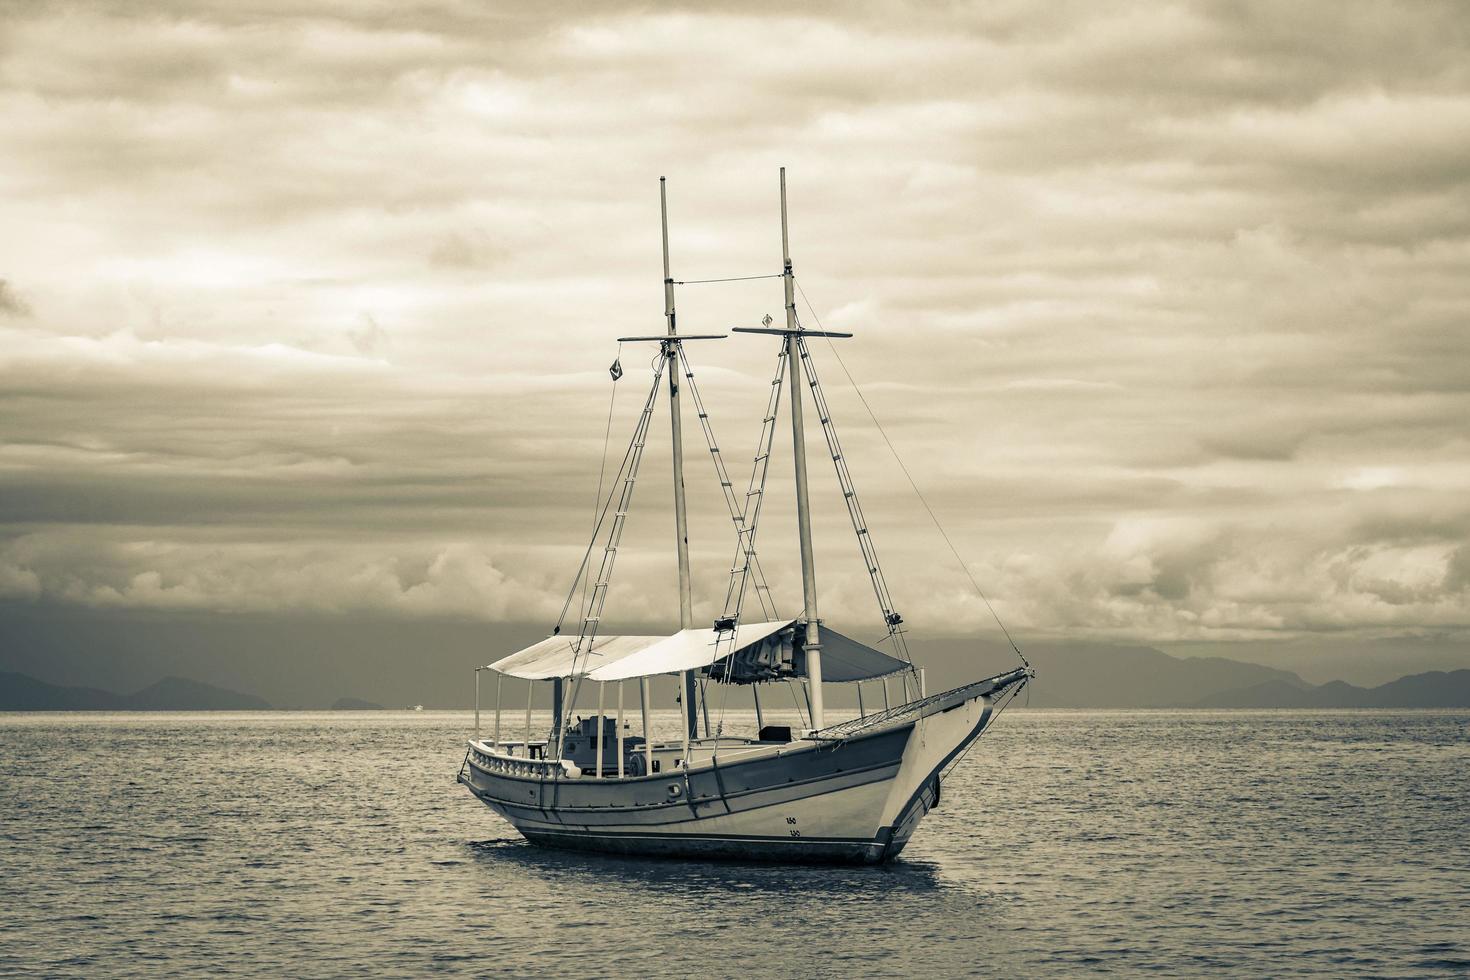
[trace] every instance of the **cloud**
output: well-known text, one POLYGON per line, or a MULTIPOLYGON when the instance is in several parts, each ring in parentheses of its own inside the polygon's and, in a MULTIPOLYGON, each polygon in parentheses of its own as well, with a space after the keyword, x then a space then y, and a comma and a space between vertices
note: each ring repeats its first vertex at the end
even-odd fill
MULTIPOLYGON (((812 350, 905 619, 931 632, 984 627, 983 613, 865 414, 869 405, 1002 612, 1025 630, 1148 640, 1464 631, 1470 398, 1470 217, 1470 44, 1458 6, 990 4, 967 12, 885 4, 803 10, 749 4, 660 13, 633 6, 365 10, 349 3, 221 4, 198 0, 134 11, 87 3, 15 12, 0 69, 7 235, 0 243, 0 591, 11 597, 117 606, 543 619, 558 612, 590 527, 614 355, 624 362, 608 450, 615 466, 642 399, 651 349, 617 348, 614 338, 662 329, 657 175, 667 174, 675 279, 776 273, 774 168, 787 164, 801 317, 859 334, 812 350)), ((612 597, 630 623, 671 618, 667 422, 658 415, 612 597)), ((690 350, 728 464, 743 483, 775 363, 772 344, 743 338, 690 350)), ((872 617, 870 590, 813 432, 823 606, 838 618, 872 617)), ((700 617, 715 614, 730 559, 729 522, 691 427, 689 478, 700 617)), ((680 321, 703 332, 781 313, 780 284, 754 280, 679 288, 680 321)), ((796 595, 789 464, 772 468, 762 548, 780 595, 796 595)))
POLYGON ((0 316, 15 317, 28 317, 31 313, 30 307, 16 292, 12 286, 4 279, 0 279, 0 316))

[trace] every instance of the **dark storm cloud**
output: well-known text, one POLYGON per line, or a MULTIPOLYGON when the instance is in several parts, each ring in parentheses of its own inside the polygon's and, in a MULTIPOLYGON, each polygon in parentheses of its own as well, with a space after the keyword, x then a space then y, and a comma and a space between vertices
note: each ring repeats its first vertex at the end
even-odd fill
MULTIPOLYGON (((622 6, 200 3, 11 7, 0 42, 5 238, 0 243, 0 594, 102 605, 537 618, 555 614, 590 527, 614 337, 661 328, 655 176, 669 174, 675 277, 775 272, 774 167, 791 167, 793 252, 814 319, 859 333, 840 353, 1005 615, 1023 629, 1155 639, 1465 630, 1470 317, 1470 24, 1456 4, 989 4, 961 10, 884 3, 803 9, 745 4, 661 12, 622 6)), ((815 350, 883 553, 909 620, 966 628, 983 620, 827 348, 815 350)), ((742 480, 773 352, 750 339, 693 352, 727 457, 742 480)), ((667 619, 667 448, 655 438, 615 596, 632 618, 667 619)), ((823 484, 821 582, 829 609, 855 617, 871 602, 839 502, 823 484)), ((731 548, 696 437, 690 451, 701 616, 711 614, 731 548)), ((779 287, 759 282, 681 290, 682 322, 720 329, 780 310, 779 287)), ((611 449, 616 463, 646 381, 647 352, 626 348, 611 449)), ((778 586, 792 592, 789 515, 776 506, 762 536, 778 586)), ((776 469, 769 499, 789 496, 789 473, 776 469)))
POLYGON ((0 279, 0 316, 21 317, 29 316, 31 312, 30 308, 7 281, 0 279))

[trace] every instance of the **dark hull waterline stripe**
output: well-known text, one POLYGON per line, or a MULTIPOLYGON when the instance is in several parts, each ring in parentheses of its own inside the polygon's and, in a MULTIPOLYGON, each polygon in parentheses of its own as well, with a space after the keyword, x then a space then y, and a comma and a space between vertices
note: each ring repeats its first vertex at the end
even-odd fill
POLYGON ((895 855, 903 846, 892 847, 892 828, 885 828, 873 839, 851 838, 783 838, 736 835, 585 834, 554 831, 521 831, 534 844, 562 849, 651 857, 729 859, 751 861, 863 864, 877 864, 895 855))

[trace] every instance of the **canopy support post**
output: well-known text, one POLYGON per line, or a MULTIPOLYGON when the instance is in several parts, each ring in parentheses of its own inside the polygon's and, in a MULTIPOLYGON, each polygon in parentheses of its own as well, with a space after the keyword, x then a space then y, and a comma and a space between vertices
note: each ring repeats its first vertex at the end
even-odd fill
POLYGON ((652 775, 652 741, 650 721, 651 680, 646 676, 640 678, 640 703, 643 734, 644 739, 645 775, 652 775))
POLYGON ((532 703, 534 692, 534 680, 528 680, 528 689, 525 719, 526 736, 525 737, 525 754, 528 759, 530 756, 530 746, 532 738, 532 703))
POLYGON ((856 683, 857 691, 858 703, 860 718, 866 718, 862 688, 862 681, 860 680, 856 683))
POLYGON ((548 757, 552 753, 554 745, 555 758, 561 758, 563 741, 562 735, 564 714, 575 706, 576 691, 573 690, 572 700, 573 704, 569 706, 565 705, 565 685, 562 678, 558 677, 552 680, 552 727, 548 737, 548 757))
POLYGON ((620 781, 625 776, 624 767, 625 750, 624 745, 624 682, 620 679, 617 683, 617 777, 620 781))
POLYGON ((604 738, 605 726, 604 722, 605 682, 598 682, 598 703, 597 720, 595 778, 601 779, 602 775, 604 752, 604 738))
POLYGON ((886 711, 890 710, 888 683, 888 677, 886 674, 881 680, 882 684, 884 709, 886 711))
POLYGON ((925 668, 920 667, 918 671, 919 698, 927 697, 925 668))
MULTIPOLYGON (((689 715, 691 724, 681 726, 683 730, 683 758, 685 769, 689 767, 691 759, 690 746, 691 736, 695 733, 691 732, 694 716, 693 709, 689 707, 689 715)), ((687 707, 688 693, 691 687, 689 673, 686 671, 681 673, 682 683, 685 692, 683 696, 687 707)))
POLYGON ((501 742, 501 701, 503 674, 497 671, 495 712, 494 735, 494 744, 498 750, 501 742))
POLYGON ((698 737, 698 693, 696 680, 688 670, 680 673, 682 693, 680 699, 684 711, 685 721, 688 737, 693 739, 698 737))
POLYGON ((751 687, 753 696, 757 728, 758 732, 765 727, 763 720, 762 709, 759 696, 759 685, 754 683, 751 687))
POLYGON ((477 667, 474 672, 475 680, 475 689, 474 736, 477 742, 480 738, 480 673, 482 668, 477 667))

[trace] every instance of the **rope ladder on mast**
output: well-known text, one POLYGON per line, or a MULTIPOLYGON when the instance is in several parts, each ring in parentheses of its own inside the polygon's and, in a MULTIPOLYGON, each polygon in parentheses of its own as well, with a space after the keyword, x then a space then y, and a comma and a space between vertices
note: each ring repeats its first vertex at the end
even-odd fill
MULTIPOLYGON (((578 637, 572 646, 573 654, 572 674, 577 674, 577 660, 584 656, 590 657, 607 597, 619 547, 636 484, 636 480, 657 398, 666 358, 660 356, 654 370, 652 383, 622 463, 603 507, 588 550, 588 556, 616 498, 617 503, 596 577, 592 581, 591 594, 585 606, 579 609, 581 621, 578 637)), ((568 596, 568 606, 580 579, 588 567, 588 557, 584 556, 583 564, 568 596)), ((554 632, 558 633, 567 610, 566 605, 554 632)), ((575 694, 568 702, 568 711, 575 700, 575 694)))
MULTIPOLYGON (((738 621, 740 609, 739 601, 731 610, 731 601, 737 574, 747 579, 753 576, 755 589, 763 614, 772 619, 777 616, 776 607, 763 573, 754 546, 755 527, 764 486, 764 473, 760 471, 760 481, 757 487, 757 473, 761 468, 762 456, 758 453, 744 502, 737 498, 735 491, 687 357, 681 349, 680 355, 688 390, 691 396, 737 538, 736 566, 732 561, 731 581, 727 589, 726 603, 721 623, 730 622, 731 627, 738 621)), ((768 405, 768 420, 762 431, 762 446, 766 447, 764 455, 768 459, 770 438, 765 429, 774 429, 769 420, 774 414, 774 407, 768 405)), ((717 626, 717 643, 726 631, 717 626)), ((778 388, 771 400, 779 401, 778 388)), ((746 584, 742 581, 742 595, 746 584)))
POLYGON ((855 535, 883 617, 883 621, 894 650, 910 669, 914 669, 904 636, 906 631, 900 628, 903 620, 896 610, 855 486, 850 469, 843 453, 833 418, 804 338, 799 333, 796 337, 798 351, 804 366, 823 433, 855 535))

